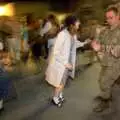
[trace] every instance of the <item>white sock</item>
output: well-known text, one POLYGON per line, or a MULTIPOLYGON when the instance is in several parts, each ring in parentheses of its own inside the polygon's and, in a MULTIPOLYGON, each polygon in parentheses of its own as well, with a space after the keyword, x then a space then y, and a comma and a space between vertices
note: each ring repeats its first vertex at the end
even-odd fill
POLYGON ((63 94, 62 91, 59 95, 60 98, 63 98, 63 94))
POLYGON ((3 107, 3 100, 1 98, 0 103, 0 109, 4 108, 3 107))

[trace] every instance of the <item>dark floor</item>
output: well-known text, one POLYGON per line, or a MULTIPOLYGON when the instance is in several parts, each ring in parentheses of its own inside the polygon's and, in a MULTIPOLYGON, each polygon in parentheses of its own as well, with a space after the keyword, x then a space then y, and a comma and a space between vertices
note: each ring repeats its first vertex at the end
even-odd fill
MULTIPOLYGON (((52 93, 52 89, 44 80, 44 76, 42 72, 39 72, 40 69, 31 61, 28 65, 30 68, 29 69, 29 74, 27 73, 23 75, 24 71, 22 74, 22 77, 18 79, 15 83, 16 90, 17 94, 17 99, 14 99, 9 101, 5 103, 5 111, 1 114, 0 119, 1 120, 53 120, 120 120, 120 114, 119 116, 120 106, 120 98, 119 96, 120 92, 119 87, 115 87, 113 94, 114 93, 113 99, 114 98, 111 108, 103 113, 97 114, 92 112, 93 98, 98 94, 99 90, 97 81, 99 76, 100 68, 100 67, 99 63, 95 63, 87 68, 77 73, 77 78, 76 76, 75 80, 69 82, 69 83, 65 89, 65 93, 66 101, 63 106, 62 108, 57 108, 49 103, 49 98, 52 93), (32 70, 33 72, 36 68, 38 71, 33 74, 32 70), (32 73, 31 75, 30 72, 32 73)), ((87 59, 81 55, 80 59, 81 67, 87 60, 87 59)), ((20 65, 23 66, 19 69, 22 69, 24 66, 25 72, 27 68, 26 69, 24 65, 20 65)))

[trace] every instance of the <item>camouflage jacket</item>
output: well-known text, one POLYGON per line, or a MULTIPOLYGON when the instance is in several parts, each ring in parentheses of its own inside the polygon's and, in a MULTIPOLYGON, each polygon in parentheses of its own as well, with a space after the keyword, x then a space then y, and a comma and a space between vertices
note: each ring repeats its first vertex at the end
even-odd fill
POLYGON ((112 29, 107 28, 100 33, 99 40, 102 46, 101 52, 103 53, 103 57, 101 61, 101 64, 104 66, 113 66, 115 63, 119 64, 118 63, 120 64, 120 26, 117 26, 117 27, 111 30, 112 29), (115 56, 111 51, 115 49, 116 49, 117 46, 117 50, 115 56), (117 57, 116 55, 117 53, 117 57))

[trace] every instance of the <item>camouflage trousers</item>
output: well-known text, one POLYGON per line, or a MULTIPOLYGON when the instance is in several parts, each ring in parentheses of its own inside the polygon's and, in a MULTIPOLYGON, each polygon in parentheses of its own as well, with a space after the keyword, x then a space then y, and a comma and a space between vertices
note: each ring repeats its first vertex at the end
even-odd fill
POLYGON ((120 76, 120 64, 113 63, 115 64, 112 66, 107 67, 109 66, 102 66, 102 67, 99 80, 100 89, 100 93, 99 96, 105 100, 111 99, 112 95, 112 88, 115 84, 117 82, 120 80, 119 78, 120 76))

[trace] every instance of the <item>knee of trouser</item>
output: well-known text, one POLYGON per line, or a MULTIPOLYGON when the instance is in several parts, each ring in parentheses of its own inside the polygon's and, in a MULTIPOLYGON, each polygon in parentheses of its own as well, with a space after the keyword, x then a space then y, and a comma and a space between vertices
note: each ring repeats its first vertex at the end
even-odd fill
POLYGON ((100 89, 103 91, 111 91, 112 87, 108 84, 106 84, 102 83, 101 85, 100 83, 100 89))
POLYGON ((101 85, 100 83, 100 93, 102 97, 107 99, 108 97, 108 100, 111 96, 112 92, 112 86, 111 88, 110 84, 106 84, 102 83, 101 85))
POLYGON ((114 86, 115 80, 116 79, 113 79, 108 76, 109 77, 104 77, 99 81, 100 89, 103 91, 111 91, 113 84, 114 86))

